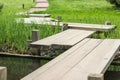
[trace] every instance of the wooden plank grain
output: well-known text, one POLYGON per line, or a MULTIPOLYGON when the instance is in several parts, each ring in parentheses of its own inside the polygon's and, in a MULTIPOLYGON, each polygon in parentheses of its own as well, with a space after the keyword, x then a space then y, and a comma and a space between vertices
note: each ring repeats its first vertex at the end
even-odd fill
POLYGON ((70 28, 77 29, 91 30, 101 31, 112 30, 116 28, 116 25, 110 25, 96 24, 91 24, 77 23, 69 23, 68 21, 68 25, 70 28))
MULTIPOLYGON (((74 52, 73 52, 65 58, 60 61, 50 68, 43 73, 44 74, 38 75, 40 76, 33 79, 35 80, 57 80, 67 73, 70 69, 76 65, 77 65, 77 63, 83 59, 85 59, 83 58, 89 54, 89 52, 90 52, 98 45, 101 43, 101 40, 98 40, 94 39, 96 40, 91 40, 89 41, 84 45, 77 49, 74 49, 74 52), (89 48, 84 48, 87 47, 89 48), (81 53, 78 53, 79 52, 81 53), (55 76, 56 75, 58 76, 55 76)), ((63 54, 65 54, 64 52, 63 54)))
POLYGON ((43 39, 35 42, 31 43, 31 45, 49 45, 49 46, 56 40, 60 40, 64 38, 62 37, 66 37, 74 31, 75 30, 69 29, 65 31, 64 31, 49 37, 43 39))
POLYGON ((74 37, 70 36, 72 37, 64 41, 58 42, 53 43, 53 45, 59 45, 57 46, 62 45, 72 46, 76 44, 87 37, 88 37, 94 33, 96 31, 91 31, 81 30, 81 31, 80 33, 79 31, 75 33, 79 33, 73 36, 74 37))
POLYGON ((63 53, 65 54, 62 54, 57 57, 49 62, 43 66, 39 68, 33 72, 21 79, 22 80, 31 80, 35 78, 41 74, 45 71, 47 70, 55 64, 61 60, 65 58, 69 55, 72 53, 70 52, 74 52, 74 50, 82 46, 87 43, 90 39, 86 39, 80 43, 79 42, 79 46, 78 44, 75 46, 71 48, 69 48, 71 49, 65 52, 63 53))
POLYGON ((87 80, 88 75, 92 73, 104 73, 106 70, 109 64, 110 64, 114 57, 116 52, 118 51, 120 43, 120 40, 108 39, 103 40, 95 39, 86 39, 81 42, 77 44, 73 47, 48 63, 32 73, 20 80, 87 80))
POLYGON ((79 30, 74 30, 74 31, 67 35, 62 37, 61 39, 57 40, 55 40, 53 44, 58 45, 68 45, 73 46, 73 45, 74 44, 78 42, 79 41, 80 41, 86 37, 87 36, 89 35, 87 35, 83 37, 80 36, 85 35, 84 33, 87 33, 89 31, 79 30), (80 40, 76 41, 78 40, 74 41, 75 42, 71 45, 72 44, 69 44, 67 43, 73 39, 77 39, 77 38, 80 40), (82 38, 78 38, 79 37, 80 37, 82 38))
POLYGON ((117 50, 119 49, 120 41, 120 40, 108 40, 110 39, 106 40, 108 39, 105 40, 92 51, 82 60, 72 69, 61 78, 58 80, 87 80, 88 75, 92 73, 98 73, 96 74, 104 73, 109 65, 113 59, 117 50))
POLYGON ((72 46, 85 38, 94 33, 94 31, 90 31, 80 30, 73 29, 69 29, 67 30, 62 32, 49 37, 43 39, 35 42, 31 43, 31 45, 49 45, 47 46, 55 45, 59 45, 57 46, 61 45, 65 45, 63 46, 67 45, 65 46, 69 45, 72 46))

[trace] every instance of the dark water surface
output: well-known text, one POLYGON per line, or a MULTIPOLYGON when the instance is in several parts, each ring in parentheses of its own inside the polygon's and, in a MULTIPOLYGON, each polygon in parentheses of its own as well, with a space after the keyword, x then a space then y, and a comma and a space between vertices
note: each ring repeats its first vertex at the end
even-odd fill
MULTIPOLYGON (((22 78, 35 70, 49 61, 50 60, 45 60, 31 59, 23 58, 9 57, 4 57, 0 56, 0 66, 4 66, 7 67, 8 75, 8 80, 20 80, 22 78)), ((119 66, 117 71, 107 71, 104 76, 105 76, 105 80, 120 80, 120 73, 119 69, 120 71, 119 66)), ((114 70, 116 69, 112 68, 110 68, 114 70)))
POLYGON ((105 74, 105 80, 120 80, 120 71, 107 71, 105 74))
POLYGON ((0 66, 2 66, 7 67, 7 71, 8 75, 7 74, 8 80, 19 80, 30 73, 38 68, 48 62, 48 60, 40 60, 36 59, 38 60, 34 59, 21 58, 11 57, 4 57, 0 56, 0 66))

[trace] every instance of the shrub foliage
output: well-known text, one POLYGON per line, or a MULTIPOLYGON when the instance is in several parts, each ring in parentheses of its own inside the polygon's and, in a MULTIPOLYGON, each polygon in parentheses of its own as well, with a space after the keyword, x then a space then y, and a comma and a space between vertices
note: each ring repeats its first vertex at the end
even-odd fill
POLYGON ((0 12, 3 7, 3 4, 1 2, 0 5, 0 12))
POLYGON ((108 1, 112 4, 117 5, 115 6, 120 7, 120 0, 106 0, 108 1))

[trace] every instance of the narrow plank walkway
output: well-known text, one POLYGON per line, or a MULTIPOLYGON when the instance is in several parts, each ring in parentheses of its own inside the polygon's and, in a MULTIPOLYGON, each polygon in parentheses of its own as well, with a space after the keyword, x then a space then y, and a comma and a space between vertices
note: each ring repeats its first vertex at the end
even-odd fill
POLYGON ((69 23, 68 21, 68 25, 70 28, 77 29, 91 30, 104 31, 108 30, 112 30, 116 28, 116 25, 110 25, 96 24, 91 24, 77 23, 69 23))
POLYGON ((42 3, 37 3, 35 7, 36 8, 47 8, 49 5, 47 3, 43 3, 41 2, 42 3))
POLYGON ((37 3, 48 3, 48 1, 46 0, 36 0, 37 3))
POLYGON ((43 11, 47 10, 47 9, 49 6, 49 4, 47 0, 36 0, 36 4, 35 7, 31 8, 29 11, 29 13, 31 13, 39 11, 43 11))
POLYGON ((53 20, 54 20, 54 19, 47 17, 43 18, 45 17, 39 17, 41 18, 37 17, 31 17, 29 18, 19 18, 18 17, 17 22, 24 21, 25 23, 29 23, 34 24, 32 23, 37 23, 42 22, 40 23, 49 22, 53 20))
POLYGON ((36 46, 38 47, 41 46, 39 47, 44 46, 49 46, 53 45, 64 46, 72 46, 76 44, 85 38, 89 36, 95 32, 95 31, 81 30, 73 29, 70 29, 66 30, 62 32, 49 37, 45 38, 41 40, 39 40, 35 42, 31 43, 31 46, 36 46))
POLYGON ((29 17, 38 17, 36 18, 45 17, 50 17, 52 15, 48 14, 29 14, 29 17))
MULTIPOLYGON (((64 22, 60 22, 59 25, 62 26, 63 26, 64 23, 68 24, 68 27, 73 29, 77 29, 90 30, 101 31, 105 31, 112 30, 116 28, 116 25, 111 25, 97 24, 90 24, 80 23, 76 23, 64 22)), ((45 22, 47 21, 41 22, 33 21, 34 20, 29 20, 23 23, 27 24, 31 24, 33 22, 36 24, 39 24, 37 25, 42 24, 55 25, 56 25, 57 22, 51 21, 49 21, 45 22)), ((25 19, 24 18, 24 20, 25 20, 25 19)))
POLYGON ((40 68, 30 74, 22 79, 20 80, 87 80, 88 75, 92 73, 100 74, 100 73, 104 74, 106 70, 115 56, 117 52, 119 49, 120 44, 120 40, 114 39, 104 39, 106 40, 98 39, 93 39, 87 38, 89 39, 86 39, 77 44, 62 54, 46 64, 40 68))

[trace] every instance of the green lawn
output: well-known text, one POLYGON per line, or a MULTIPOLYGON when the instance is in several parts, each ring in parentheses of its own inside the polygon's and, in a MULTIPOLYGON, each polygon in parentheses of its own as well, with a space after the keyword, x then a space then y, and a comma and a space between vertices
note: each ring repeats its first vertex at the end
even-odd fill
POLYGON ((107 21, 111 21, 113 25, 114 24, 117 25, 117 28, 115 32, 114 31, 114 35, 113 33, 109 33, 108 38, 120 38, 120 8, 116 8, 108 2, 105 0, 48 0, 50 4, 50 5, 47 11, 43 12, 37 12, 40 13, 48 13, 52 14, 52 17, 55 18, 58 16, 62 16, 63 20, 63 21, 72 22, 86 23, 99 24, 104 24, 106 20, 107 21))
POLYGON ((20 12, 27 11, 33 6, 36 4, 31 1, 33 0, 3 0, 1 1, 0 2, 1 3, 5 4, 4 5, 4 7, 0 13, 0 51, 2 51, 14 53, 29 53, 27 45, 27 40, 30 39, 31 39, 32 30, 35 29, 41 30, 40 31, 41 33, 40 34, 41 38, 43 38, 47 36, 52 35, 58 32, 60 31, 56 28, 54 32, 54 28, 53 30, 52 26, 44 25, 40 25, 38 26, 33 24, 31 25, 26 25, 22 22, 20 23, 16 23, 16 18, 20 18, 20 16, 17 16, 16 13, 20 12), (22 4, 24 3, 25 5, 25 9, 22 9, 22 4))
POLYGON ((13 12, 11 13, 16 12, 22 12, 28 10, 36 4, 32 2, 32 0, 27 1, 29 0, 0 0, 0 3, 3 3, 4 5, 3 13, 4 12, 9 12, 7 13, 13 12), (22 9, 22 4, 26 5, 25 6, 25 9, 22 9))

